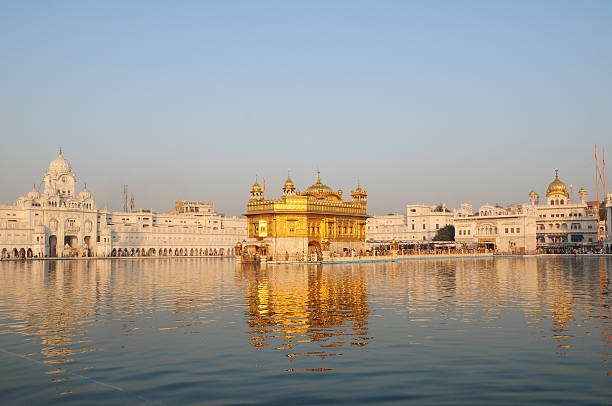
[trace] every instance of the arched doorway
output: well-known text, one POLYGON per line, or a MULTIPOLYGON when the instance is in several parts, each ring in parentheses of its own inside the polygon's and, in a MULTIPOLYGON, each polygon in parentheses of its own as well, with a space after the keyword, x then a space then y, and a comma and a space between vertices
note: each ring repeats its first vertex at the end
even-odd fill
POLYGON ((8 251, 5 247, 3 250, 2 248, 1 258, 7 258, 8 256, 8 251))
POLYGON ((89 257, 90 255, 91 257, 91 236, 86 236, 85 238, 84 236, 84 241, 85 247, 87 251, 86 255, 89 257))
POLYGON ((26 254, 27 257, 29 258, 33 257, 33 252, 31 248, 28 248, 26 254))
POLYGON ((49 238, 49 256, 52 257, 57 257, 57 236, 53 235, 52 234, 49 238))
POLYGON ((321 246, 319 242, 316 241, 312 241, 308 243, 308 260, 320 261, 322 257, 321 248, 321 246))

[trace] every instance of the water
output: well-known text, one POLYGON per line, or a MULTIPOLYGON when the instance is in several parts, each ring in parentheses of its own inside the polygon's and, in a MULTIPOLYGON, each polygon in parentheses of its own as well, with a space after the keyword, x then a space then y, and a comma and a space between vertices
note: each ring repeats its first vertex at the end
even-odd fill
POLYGON ((59 404, 117 405, 260 404, 314 405, 323 403, 350 404, 488 405, 493 404, 610 404, 612 397, 612 336, 610 282, 612 258, 514 258, 406 261, 401 263, 310 266, 239 267, 230 259, 159 259, 149 260, 0 262, 0 404, 48 405, 59 404))

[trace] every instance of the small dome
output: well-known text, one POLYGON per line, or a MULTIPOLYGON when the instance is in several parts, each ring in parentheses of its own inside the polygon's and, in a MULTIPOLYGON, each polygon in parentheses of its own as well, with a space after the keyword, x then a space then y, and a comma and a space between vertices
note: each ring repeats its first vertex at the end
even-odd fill
POLYGON ((66 160, 63 156, 61 148, 58 155, 50 164, 48 170, 50 172, 58 174, 63 173, 67 173, 71 172, 71 166, 68 160, 66 160))
POLYGON ((80 198, 78 199, 85 200, 91 199, 92 195, 90 191, 88 190, 86 185, 85 185, 82 191, 81 191, 78 196, 80 198))
POLYGON ((566 184, 559 180, 558 174, 558 170, 556 170, 555 178, 550 184, 547 189, 547 197, 563 197, 567 198, 569 195, 566 184))
POLYGON ((39 198, 40 198, 41 194, 40 193, 36 188, 34 185, 34 187, 29 193, 28 191, 27 197, 28 199, 35 200, 39 198))
POLYGON ((251 193, 256 192, 260 192, 262 191, 261 187, 258 183, 257 180, 253 185, 251 189, 251 193))
POLYGON ((358 200, 362 200, 367 197, 367 193, 364 188, 363 190, 358 183, 356 190, 352 191, 351 195, 354 199, 358 200))
POLYGON ((291 178, 289 176, 285 182, 284 187, 286 189, 294 189, 295 187, 295 186, 291 178))

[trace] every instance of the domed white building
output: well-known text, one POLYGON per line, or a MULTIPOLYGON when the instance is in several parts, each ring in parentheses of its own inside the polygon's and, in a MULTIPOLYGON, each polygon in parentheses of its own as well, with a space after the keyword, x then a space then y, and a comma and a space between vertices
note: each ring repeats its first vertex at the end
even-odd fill
POLYGON ((597 230, 598 226, 596 208, 589 206, 587 199, 587 191, 583 188, 578 189, 579 202, 574 202, 570 188, 560 180, 558 170, 555 170, 555 177, 548 187, 546 193, 546 204, 539 204, 539 195, 533 191, 529 192, 530 203, 535 208, 537 215, 537 245, 539 249, 544 251, 551 250, 590 247, 596 248, 598 235, 597 230))
POLYGON ((86 185, 77 193, 77 178, 69 162, 60 150, 58 156, 52 160, 43 178, 44 187, 41 193, 36 186, 25 195, 17 199, 14 205, 0 205, 0 257, 23 257, 115 256, 186 255, 196 256, 231 255, 235 244, 246 236, 246 218, 227 218, 214 212, 212 205, 199 202, 190 203, 183 201, 177 202, 177 210, 171 213, 133 212, 119 212, 99 211, 96 207, 94 197, 86 185))

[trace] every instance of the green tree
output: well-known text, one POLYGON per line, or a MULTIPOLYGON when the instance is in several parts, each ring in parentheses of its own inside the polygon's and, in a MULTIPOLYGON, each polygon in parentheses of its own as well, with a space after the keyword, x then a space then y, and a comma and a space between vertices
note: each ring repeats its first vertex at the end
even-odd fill
POLYGON ((455 239, 455 229, 453 225, 448 225, 444 227, 443 227, 438 230, 436 234, 433 238, 432 241, 454 241, 455 239))

